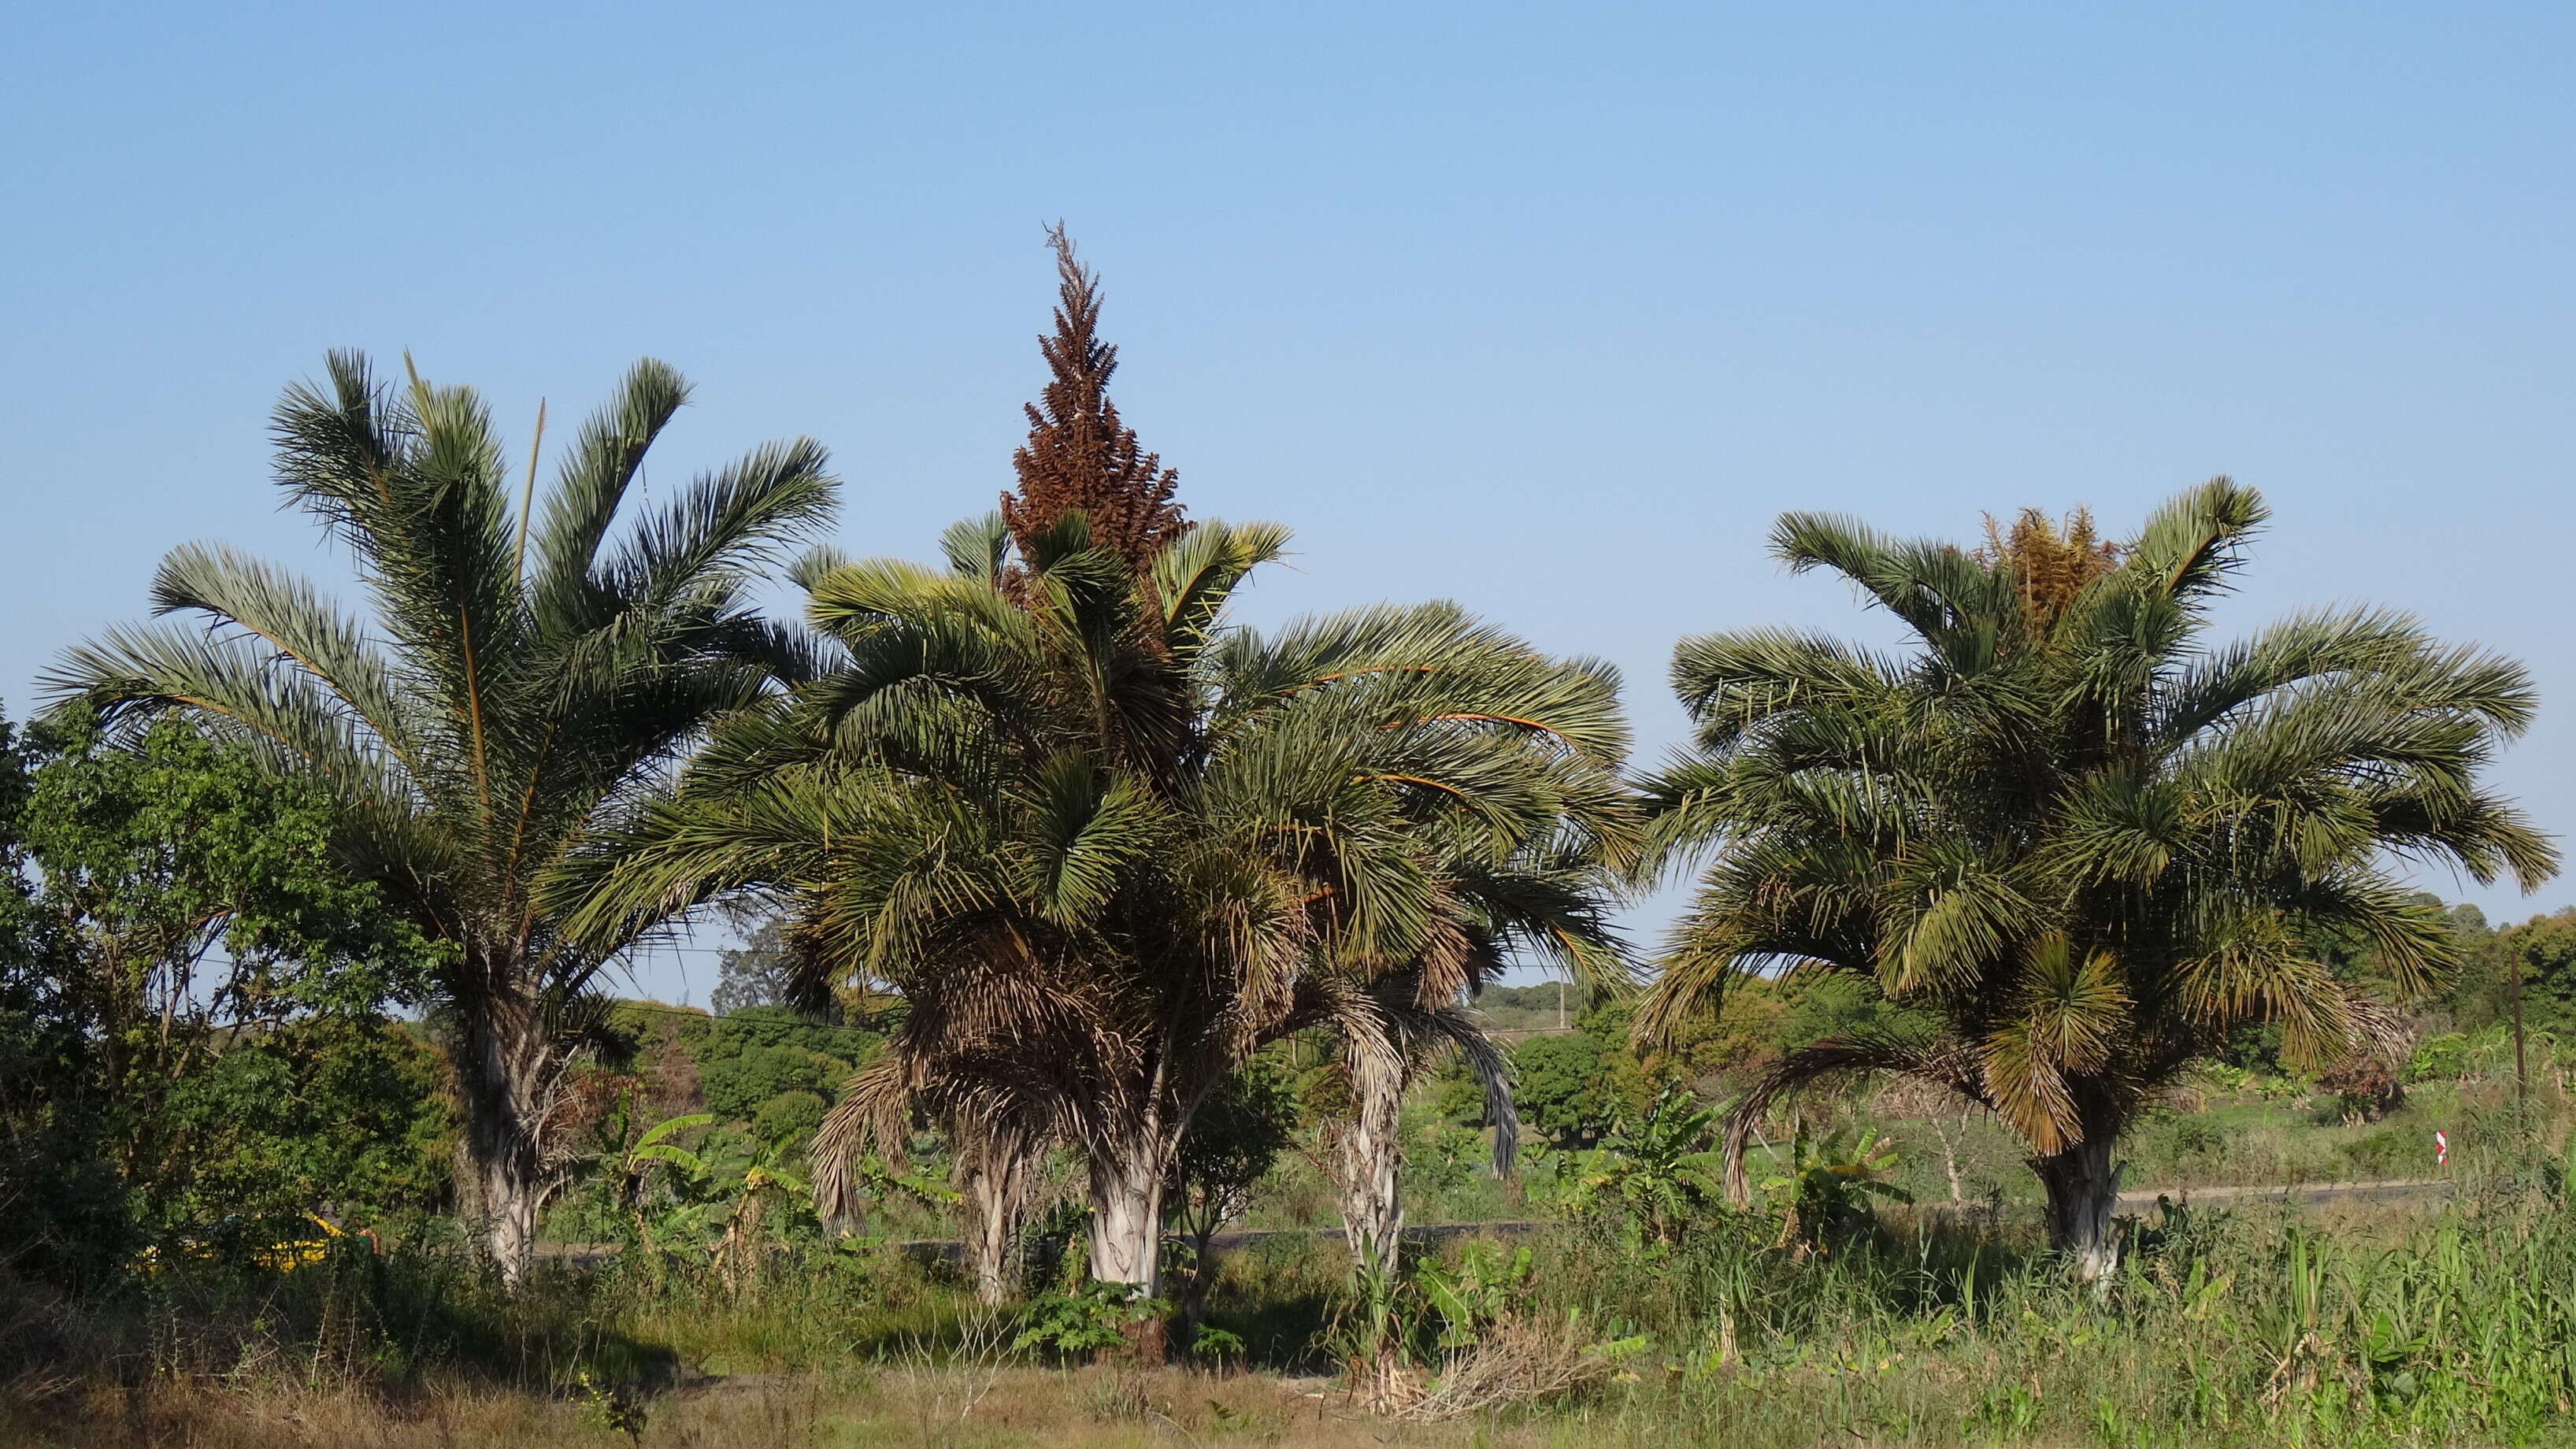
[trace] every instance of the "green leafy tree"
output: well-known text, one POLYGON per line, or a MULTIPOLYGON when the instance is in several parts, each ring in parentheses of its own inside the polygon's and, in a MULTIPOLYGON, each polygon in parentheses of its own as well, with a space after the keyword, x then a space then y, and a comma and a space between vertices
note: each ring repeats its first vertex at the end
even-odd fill
POLYGON ((1596 1140, 1613 1126, 1621 1107, 1605 1061, 1616 1047, 1589 1032, 1579 1031, 1529 1038, 1513 1049, 1514 1094, 1521 1119, 1544 1133, 1559 1146, 1586 1145, 1596 1140))
POLYGON ((709 994, 710 1009, 720 1017, 752 1008, 788 1005, 794 989, 794 967, 786 951, 779 921, 768 918, 752 930, 741 947, 725 949, 719 953, 719 981, 709 994))
POLYGON ((1778 1094, 1836 1075, 1886 1070, 1930 1079, 1995 1112, 2023 1138, 2047 1195, 2050 1238, 2091 1278, 2111 1270, 2115 1142, 2156 1090, 2250 1022, 2277 1021, 2286 1055, 2317 1070, 2382 1028, 2376 1003, 2321 960, 2319 942, 2361 938, 2398 991, 2426 993, 2458 966, 2456 934, 2387 869, 2390 856, 2455 864, 2482 883, 2509 873, 2528 889, 2555 871, 2555 851, 2478 777, 2499 743, 2524 729, 2536 703, 2528 675, 2511 660, 2435 642, 2409 619, 2373 609, 2296 616, 2228 646, 2207 643, 2208 616, 2267 512, 2255 493, 2222 479, 2175 498, 2124 545, 2104 544, 2081 514, 2061 529, 2033 511, 1977 549, 1890 540, 1848 520, 1792 513, 1774 529, 1775 553, 1794 569, 1839 572, 1911 633, 1896 654, 1778 628, 1692 637, 1677 648, 1673 677, 1697 727, 1691 753, 1650 781, 1669 860, 1710 859, 1640 1024, 1650 1037, 1714 1002, 1729 978, 1782 966, 1845 974, 1913 1012, 1911 1020, 1841 1035, 1791 1053, 1736 1109, 1728 1140, 1733 1153, 1778 1094))
POLYGON ((761 1103, 754 1115, 753 1132, 758 1139, 786 1150, 801 1153, 819 1128, 828 1110, 828 1100, 818 1092, 807 1090, 790 1090, 778 1094, 761 1103))
MULTIPOLYGON (((1453 1055, 1436 1069, 1433 1075, 1432 1110, 1445 1123, 1471 1127, 1488 1127, 1489 1088, 1479 1073, 1465 1061, 1453 1055)), ((1518 1120, 1517 1097, 1513 1116, 1518 1120)))
POLYGON ((155 1135, 184 1144, 142 1187, 162 1233, 228 1220, 306 1235, 306 1214, 326 1212, 351 1225, 411 1227, 443 1201, 450 1174, 451 1128, 437 1051, 394 1022, 334 1013, 249 1033, 193 1066, 162 1095, 155 1135))
POLYGON ((743 890, 792 896, 811 986, 866 980, 900 995, 906 1010, 885 1054, 844 1095, 817 1145, 826 1204, 837 1205, 834 1170, 871 1133, 892 1147, 917 1109, 1026 1154, 1050 1139, 1079 1146, 1091 1176, 1090 1268, 1102 1280, 1153 1286, 1170 1161, 1206 1094, 1266 1042, 1319 1023, 1365 1032, 1380 1016, 1363 983, 1413 971, 1424 1010, 1453 1003, 1473 980, 1475 908, 1452 891, 1467 838, 1493 859, 1621 823, 1630 805, 1614 774, 1626 742, 1611 675, 1598 664, 1553 660, 1445 605, 1359 610, 1260 636, 1228 619, 1232 597, 1288 540, 1273 525, 1184 524, 1162 469, 1107 403, 1114 351, 1097 339, 1097 287, 1059 240, 1062 306, 1045 351, 1054 373, 1018 461, 1022 484, 1002 514, 950 529, 942 569, 889 560, 809 566, 809 618, 844 658, 793 702, 719 730, 684 782, 682 797, 593 854, 588 913, 653 913, 743 890))
POLYGON ((2518 976, 2526 1027, 2562 1034, 2576 1032, 2576 907, 2531 919, 2496 931, 2485 945, 2483 963, 2494 1020, 2510 1022, 2514 977, 2518 976))
POLYGON ((131 1246, 124 1194, 108 1149, 109 1091, 97 1064, 90 996, 78 989, 77 968, 56 914, 39 908, 36 871, 21 828, 39 754, 5 718, 0 718, 0 1259, 16 1275, 70 1283, 102 1273, 131 1246))
POLYGON ((883 1034, 860 1026, 831 1024, 784 1005, 759 1005, 740 1008, 714 1020, 696 1046, 702 1061, 713 1062, 757 1048, 789 1048, 842 1062, 843 1068, 863 1062, 883 1048, 883 1034))
POLYGON ((1294 1139, 1298 1110, 1293 1080, 1284 1068, 1264 1056, 1247 1063, 1224 1078, 1202 1103, 1175 1150, 1163 1194, 1170 1216, 1191 1247, 1190 1298, 1200 1299, 1215 1276, 1214 1235, 1249 1209, 1256 1186, 1294 1139))
MULTIPOLYGON (((78 1041, 77 1068, 100 1103, 96 1121, 139 1228, 155 1238, 227 1220, 273 1227, 326 1207, 373 1217, 427 1206, 444 1119, 436 1067, 381 1009, 420 997, 438 953, 366 883, 350 880, 331 854, 335 804, 310 782, 272 780, 251 751, 166 719, 118 747, 74 708, 44 731, 42 762, 27 781, 17 827, 35 889, 27 899, 45 967, 41 985, 78 1041)), ((83 1091, 58 1072, 58 1089, 83 1091)))
POLYGON ((832 1059, 799 1048, 779 1046, 753 1046, 733 1055, 703 1061, 700 1072, 701 1090, 709 1108, 726 1120, 749 1119, 765 1102, 785 1092, 820 1093, 849 1070, 846 1063, 834 1075, 832 1059))
POLYGON ((829 1025, 783 1005, 743 1006, 715 1020, 695 1046, 699 1092, 706 1106, 728 1122, 750 1120, 781 1095, 809 1094, 829 1104, 844 1080, 883 1049, 883 1036, 865 1028, 829 1025))
POLYGON ((688 396, 686 383, 660 362, 639 362, 566 452, 553 487, 538 500, 533 451, 524 485, 515 486, 485 404, 472 390, 422 381, 381 387, 363 357, 333 353, 324 385, 291 387, 273 415, 279 479, 288 497, 354 553, 370 616, 344 615, 314 584, 221 546, 189 545, 167 556, 152 586, 154 608, 194 622, 114 630, 68 655, 50 683, 95 705, 120 733, 175 711, 216 735, 252 744, 274 775, 312 783, 335 803, 331 860, 440 946, 433 984, 465 1110, 468 1159, 459 1194, 491 1258, 516 1277, 569 1150, 548 1136, 567 1068, 597 1013, 585 989, 655 918, 624 914, 604 933, 573 937, 537 901, 538 884, 569 853, 632 810, 711 721, 808 672, 805 647, 749 610, 744 588, 757 567, 828 519, 835 496, 819 444, 770 444, 644 508, 628 507, 648 449, 688 396))

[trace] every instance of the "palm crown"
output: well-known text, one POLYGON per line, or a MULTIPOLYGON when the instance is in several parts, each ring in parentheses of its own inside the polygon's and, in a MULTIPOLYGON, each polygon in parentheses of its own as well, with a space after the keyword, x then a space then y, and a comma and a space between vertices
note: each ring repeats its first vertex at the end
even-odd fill
MULTIPOLYGON (((291 387, 273 417, 280 483, 355 556, 372 617, 343 614, 311 583, 221 546, 185 546, 167 557, 152 587, 157 613, 198 615, 206 627, 123 627, 70 654, 50 682, 98 702, 113 721, 178 710, 258 747, 276 767, 321 780, 339 803, 338 853, 442 947, 440 994, 456 1018, 458 1059, 487 1212, 528 1220, 495 1232, 531 1234, 547 1149, 539 1140, 561 1064, 566 1011, 593 975, 653 922, 631 915, 612 933, 572 937, 537 902, 538 883, 589 833, 616 819, 719 714, 757 701, 774 680, 803 677, 807 648, 749 611, 744 585, 767 558, 829 520, 835 498, 821 446, 804 440, 766 446, 640 512, 627 509, 648 449, 688 396, 685 381, 660 362, 640 361, 578 435, 535 517, 533 453, 520 509, 486 405, 467 387, 379 385, 362 356, 333 353, 324 387, 291 387)), ((514 1237, 494 1248, 513 1272, 523 1248, 514 1237)))
POLYGON ((1611 954, 1582 860, 1635 847, 1629 807, 1615 773, 1624 743, 1613 682, 1598 666, 1554 662, 1444 606, 1360 611, 1263 637, 1225 625, 1226 600, 1285 540, 1274 527, 1199 523, 1132 575, 1071 513, 1020 557, 994 518, 951 530, 945 571, 886 561, 822 566, 810 578, 813 622, 847 657, 794 699, 722 730, 669 804, 598 855, 592 909, 666 911, 749 885, 796 893, 799 943, 814 979, 879 981, 906 1002, 895 1044, 826 1127, 820 1154, 847 1156, 869 1122, 891 1129, 914 1104, 991 1119, 1021 1114, 1082 1143, 1101 1172, 1161 1180, 1163 1159, 1200 1097, 1260 1043, 1316 1023, 1339 1023, 1382 1043, 1447 1006, 1521 940, 1595 968, 1611 954), (1368 988, 1401 979, 1396 1000, 1368 988))
POLYGON ((1445 605, 1359 610, 1261 636, 1229 623, 1232 597, 1287 541, 1277 526, 1182 520, 1165 473, 1107 408, 1092 281, 1058 239, 1064 297, 1047 355, 1056 373, 1005 511, 949 530, 943 567, 817 557, 803 567, 811 621, 838 658, 809 688, 718 733, 671 800, 594 855, 581 886, 587 919, 682 909, 726 891, 765 888, 793 898, 810 981, 874 980, 905 1002, 893 1050, 861 1077, 818 1140, 827 1200, 870 1125, 887 1137, 915 1106, 938 1110, 974 1142, 1074 1139, 1092 1164, 1094 1272, 1126 1282, 1152 1280, 1157 1193, 1171 1152, 1201 1098, 1262 1041, 1330 1021, 1396 1055, 1404 1029, 1456 1025, 1438 1015, 1522 940, 1593 968, 1616 954, 1593 910, 1598 860, 1634 857, 1633 805, 1616 774, 1626 745, 1613 676, 1596 662, 1553 660, 1445 605))
POLYGON ((1845 520, 1790 514, 1774 530, 1775 551, 1795 569, 1836 570, 1912 631, 1907 653, 1888 657, 1815 635, 1767 630, 1685 639, 1673 675, 1698 727, 1692 750, 1649 782, 1667 851, 1715 852, 1640 1026, 1651 1035, 1718 994, 1731 973, 1784 966, 1855 973, 1939 1024, 1927 1033, 1832 1040, 1791 1056, 1737 1111, 1732 1148, 1775 1094, 1833 1073, 1891 1069, 1929 1077, 1998 1112, 2037 1153, 2061 1239, 2083 1236, 2075 1198, 2106 1207, 2109 1143, 2146 1095, 2248 1020, 2279 1021, 2290 1051, 2318 1064, 2345 1054, 2373 1027, 2377 1003, 2321 960, 2321 941, 2361 938, 2401 990, 2421 990, 2455 965, 2445 922, 2388 872, 2388 858, 2453 862, 2483 882, 2505 872, 2534 885, 2555 868, 2550 845, 2476 779, 2496 744, 2528 723, 2534 691, 2518 665, 2474 650, 2437 645, 2409 620, 2369 610, 2299 615, 2225 648, 2204 645, 2207 616, 2266 514, 2256 493, 2220 479, 2177 498, 2124 547, 2097 544, 2085 520, 2062 532, 2034 514, 1981 550, 1888 540, 1845 520))

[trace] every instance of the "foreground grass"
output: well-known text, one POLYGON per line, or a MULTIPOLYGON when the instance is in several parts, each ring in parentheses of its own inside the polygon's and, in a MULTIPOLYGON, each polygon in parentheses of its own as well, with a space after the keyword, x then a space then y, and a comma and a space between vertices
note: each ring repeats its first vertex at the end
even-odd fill
POLYGON ((1749 1371, 1619 1387, 1588 1402, 1503 1413, 1465 1424, 1396 1424, 1366 1413, 1330 1382, 1256 1373, 1221 1376, 1178 1370, 893 1367, 843 1373, 748 1376, 671 1390, 646 1399, 623 1425, 603 1403, 577 1390, 546 1393, 456 1382, 390 1398, 349 1385, 156 1385, 138 1392, 94 1390, 41 1416, 0 1417, 0 1441, 45 1449, 164 1444, 220 1449, 305 1445, 377 1449, 471 1449, 628 1444, 720 1449, 786 1446, 914 1445, 942 1449, 1237 1443, 1351 1449, 1395 1443, 1427 1446, 1734 1446, 2026 1444, 2112 1446, 2394 1443, 2526 1445, 2576 1443, 2565 1424, 2364 1434, 2333 1415, 2280 1414, 2249 1404, 2240 1422, 2165 1423, 2153 1405, 2123 1401, 2148 1355, 2080 1356, 2062 1369, 2014 1378, 1987 1356, 1892 1354, 1880 1363, 1821 1364, 1797 1373, 1749 1371))
MULTIPOLYGON (((1538 1245, 1544 1266, 1480 1331, 1487 1347, 1533 1326, 1600 1345, 1616 1362, 1575 1395, 1501 1397, 1458 1423, 1416 1423, 1370 1415, 1319 1345, 1349 1341, 1348 1270, 1329 1243, 1278 1239, 1235 1257, 1208 1300, 1209 1322, 1243 1339, 1256 1372, 1051 1366, 1010 1348, 1014 1319, 977 1313, 955 1286, 900 1255, 832 1250, 729 1284, 688 1273, 554 1272, 513 1294, 448 1258, 353 1254, 296 1274, 149 1280, 88 1301, 21 1288, 0 1302, 0 1443, 44 1445, 1107 1445, 1235 1442, 1292 1445, 1910 1445, 2576 1444, 2576 1229, 2561 1168, 2535 1163, 2467 1178, 2455 1202, 2159 1213, 2141 1226, 2122 1277, 2102 1293, 2068 1284, 2023 1222, 1901 1217, 1823 1252, 1778 1247, 1775 1221, 1719 1211, 1662 1245, 1613 1220, 1566 1225, 1538 1245)), ((1412 1371, 1436 1380, 1476 1352, 1411 1326, 1412 1371)))
MULTIPOLYGON (((250 1391, 169 1387, 129 1400, 114 1393, 42 1424, 21 1420, 8 1442, 70 1449, 160 1442, 227 1449, 304 1444, 380 1449, 646 1444, 750 1449, 754 1446, 920 1445, 956 1449, 1026 1445, 1125 1446, 1220 1439, 1248 1443, 1359 1447, 1385 1443, 1389 1426, 1291 1381, 1245 1373, 1223 1378, 1168 1369, 1151 1373, 1003 1368, 987 1372, 927 1366, 851 1373, 749 1376, 664 1392, 643 1403, 632 1440, 600 1404, 577 1392, 548 1394, 453 1385, 391 1400, 342 1386, 320 1390, 277 1384, 250 1391)), ((1476 1430, 1407 1435, 1408 1443, 1471 1443, 1476 1430)), ((1536 1425, 1501 1442, 1550 1443, 1536 1425)))

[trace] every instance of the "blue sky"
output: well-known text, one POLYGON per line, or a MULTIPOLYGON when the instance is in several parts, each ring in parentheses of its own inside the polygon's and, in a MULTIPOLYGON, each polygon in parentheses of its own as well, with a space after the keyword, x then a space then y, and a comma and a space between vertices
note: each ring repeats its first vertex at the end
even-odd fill
MULTIPOLYGON (((301 520, 276 512, 262 429, 278 389, 345 344, 483 388, 521 436, 541 396, 564 420, 646 352, 678 364, 700 390, 657 456, 671 478, 780 434, 824 439, 848 483, 843 546, 913 555, 1004 487, 1052 285, 1039 228, 1063 217, 1107 280, 1124 412, 1180 472, 1193 511, 1292 524, 1302 556, 1256 591, 1257 620, 1384 597, 1455 597, 1548 645, 1617 661, 1650 754, 1679 732, 1662 669, 1678 633, 1778 621, 1886 636, 1835 583, 1787 578, 1763 556, 1765 526, 1784 507, 1846 509, 1892 529, 1967 538, 1987 511, 2088 504, 2117 531, 2170 492, 2222 471, 2263 488, 2278 515, 2226 623, 2332 602, 2383 602, 2528 661, 2544 688, 2544 719, 2496 772, 2549 829, 2576 830, 2576 656, 2566 606, 2576 494, 2576 10, 2565 6, 1450 6, 51 6, 14 18, 0 69, 0 706, 26 713, 31 679, 64 643, 139 610, 151 566, 170 545, 217 537, 344 579, 301 520)), ((2531 897, 2429 880, 2504 917, 2576 901, 2566 882, 2531 897)), ((683 995, 675 957, 643 971, 647 988, 683 995)))

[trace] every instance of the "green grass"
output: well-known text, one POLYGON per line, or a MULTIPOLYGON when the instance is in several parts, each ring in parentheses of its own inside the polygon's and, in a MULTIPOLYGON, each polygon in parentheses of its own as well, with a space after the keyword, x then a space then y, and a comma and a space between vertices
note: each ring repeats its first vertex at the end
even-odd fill
MULTIPOLYGON (((1615 1380, 1576 1399, 1509 1404, 1465 1426, 1379 1426, 1331 1385, 1330 1328, 1351 1310, 1350 1265, 1311 1163, 1283 1164, 1262 1211, 1328 1231, 1275 1237, 1228 1254, 1205 1304, 1206 1321, 1244 1341, 1254 1378, 1100 1377, 998 1352, 1014 1325, 974 1306, 955 1268, 882 1243, 854 1249, 799 1235, 734 1282, 687 1263, 547 1266, 516 1293, 442 1247, 372 1252, 355 1238, 293 1273, 187 1260, 68 1296, 0 1278, 0 1443, 80 1445, 138 1442, 454 1445, 617 1443, 598 1385, 641 1402, 652 1423, 640 1443, 1140 1443, 1249 1436, 1268 1443, 1721 1444, 2375 1445, 2576 1443, 2576 1214, 2565 1164, 2566 1103, 2553 1076, 2525 1108, 2502 1081, 2423 1086, 2388 1120, 2346 1125, 2333 1102, 2255 1090, 2150 1119, 2125 1145, 2133 1186, 2419 1177, 2433 1126, 2454 1139, 2454 1196, 2301 1208, 2275 1200, 2147 1213, 2116 1280, 2098 1290, 2073 1285, 2043 1250, 2018 1147, 1988 1124, 1890 1119, 1919 1208, 1886 1211, 1867 1232, 1819 1252, 1782 1248, 1777 1217, 1713 1208, 1663 1247, 1614 1217, 1548 1221, 1532 1244, 1540 1266, 1515 1309, 1539 1323, 1576 1322, 1591 1342, 1640 1341, 1615 1380), (1952 1166, 1967 1198, 1993 1212, 1946 1211, 1952 1166)), ((1415 1221, 1548 1217, 1562 1206, 1546 1188, 1417 1175, 1415 1221)))

